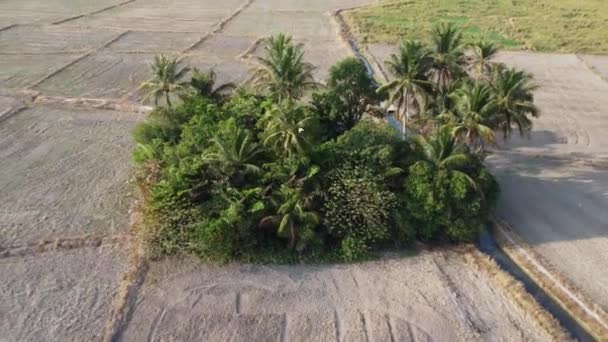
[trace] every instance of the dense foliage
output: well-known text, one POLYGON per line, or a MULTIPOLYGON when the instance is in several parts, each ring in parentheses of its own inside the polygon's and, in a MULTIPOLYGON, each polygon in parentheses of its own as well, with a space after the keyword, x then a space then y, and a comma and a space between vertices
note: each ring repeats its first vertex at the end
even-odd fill
POLYGON ((302 48, 283 35, 271 38, 251 84, 256 91, 215 84, 215 74, 194 71, 189 82, 182 82, 184 67, 165 57, 158 57, 154 69, 155 75, 146 85, 152 99, 165 99, 167 106, 157 108, 133 131, 137 146, 133 154, 138 166, 138 179, 146 198, 145 228, 153 253, 160 255, 182 252, 193 253, 207 260, 284 261, 338 259, 348 261, 364 259, 383 247, 392 248, 406 246, 416 240, 431 242, 459 242, 475 239, 491 212, 498 195, 498 185, 483 164, 487 144, 494 141, 494 131, 502 131, 507 138, 513 126, 524 132, 532 127, 527 115, 536 115, 528 75, 489 64, 487 55, 470 61, 464 58, 459 33, 448 27, 439 27, 435 32, 438 52, 416 42, 405 42, 390 62, 396 80, 378 88, 361 61, 349 58, 332 67, 326 84, 321 88, 312 79, 312 66, 304 62, 302 48), (402 133, 376 117, 386 93, 399 109, 399 117, 409 128, 402 133), (174 105, 170 102, 172 94, 181 100, 174 105))

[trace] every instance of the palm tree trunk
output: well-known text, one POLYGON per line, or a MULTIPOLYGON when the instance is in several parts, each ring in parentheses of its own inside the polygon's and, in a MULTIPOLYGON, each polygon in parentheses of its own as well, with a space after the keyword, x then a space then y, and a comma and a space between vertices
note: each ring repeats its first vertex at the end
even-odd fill
POLYGON ((294 227, 293 222, 290 225, 290 244, 289 242, 290 248, 291 250, 295 250, 296 242, 296 236, 294 227))
POLYGON ((170 94, 169 92, 165 92, 165 96, 167 105, 168 107, 172 107, 172 104, 170 100, 170 94))
POLYGON ((405 91, 404 100, 405 104, 404 105, 405 112, 402 119, 402 138, 405 139, 406 135, 406 123, 409 118, 409 91, 407 90, 405 91))

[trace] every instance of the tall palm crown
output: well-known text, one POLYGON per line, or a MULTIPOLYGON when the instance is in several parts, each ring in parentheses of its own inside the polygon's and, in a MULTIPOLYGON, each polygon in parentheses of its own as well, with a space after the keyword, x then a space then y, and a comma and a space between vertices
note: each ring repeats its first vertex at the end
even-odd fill
POLYGON ((522 135, 531 129, 533 124, 529 116, 538 117, 540 113, 534 102, 533 91, 539 88, 532 81, 532 76, 524 72, 503 67, 495 67, 491 79, 491 85, 494 91, 497 114, 495 126, 502 131, 505 138, 509 137, 512 133, 513 127, 516 127, 522 135))
POLYGON ((189 84, 190 88, 195 91, 197 95, 220 102, 226 99, 235 88, 236 90, 236 85, 232 83, 227 83, 216 86, 217 76, 214 70, 210 70, 209 72, 202 72, 194 67, 189 84))
POLYGON ((474 160, 467 146, 458 142, 452 131, 452 128, 446 125, 438 129, 429 138, 419 134, 413 138, 415 151, 423 158, 415 164, 425 163, 437 170, 460 175, 479 193, 483 196, 483 193, 480 188, 478 183, 466 172, 474 160))
POLYGON ((450 127, 446 126, 442 126, 429 137, 421 135, 416 135, 413 140, 415 149, 423 159, 416 163, 428 163, 436 169, 451 170, 461 170, 467 167, 471 157, 465 145, 459 143, 454 136, 450 127))
POLYGON ((311 146, 312 129, 314 117, 312 113, 304 106, 300 106, 290 102, 285 102, 281 104, 273 106, 265 115, 262 120, 267 122, 264 134, 264 144, 271 147, 277 154, 288 156, 302 156, 308 151, 311 146))
POLYGON ((203 161, 216 165, 222 174, 230 178, 234 178, 238 181, 242 180, 247 174, 258 174, 262 169, 255 164, 255 160, 262 151, 261 147, 254 140, 250 133, 240 128, 234 126, 232 136, 220 137, 216 137, 211 140, 213 144, 210 150, 204 153, 202 157, 203 161))
POLYGON ((468 68, 473 77, 478 80, 484 79, 488 74, 491 71, 492 65, 491 59, 498 53, 499 49, 493 42, 489 41, 484 41, 482 40, 470 45, 472 54, 467 60, 468 68))
POLYGON ((167 106, 171 107, 170 93, 183 92, 188 83, 181 81, 190 70, 189 68, 185 67, 182 68, 176 58, 170 59, 163 55, 157 55, 151 65, 153 75, 151 79, 141 84, 140 89, 147 91, 144 100, 149 100, 153 98, 156 106, 158 106, 158 100, 164 96, 167 106))
POLYGON ((300 251, 305 247, 306 240, 302 240, 301 236, 304 230, 313 228, 319 224, 319 218, 317 213, 306 209, 308 202, 302 193, 301 189, 296 189, 283 186, 280 191, 281 204, 277 212, 280 218, 280 223, 278 229, 279 236, 283 236, 288 238, 290 248, 300 251))
POLYGON ((382 85, 378 90, 379 93, 389 91, 389 102, 397 106, 397 114, 403 125, 403 134, 405 134, 405 128, 406 122, 410 115, 410 107, 415 106, 420 112, 426 105, 426 99, 431 90, 431 84, 429 80, 429 75, 433 62, 430 51, 425 48, 423 44, 417 41, 406 40, 402 42, 397 53, 391 55, 386 64, 389 70, 394 75, 395 79, 386 84, 382 85))
POLYGON ((301 98, 307 90, 316 89, 320 84, 314 80, 313 73, 315 67, 311 64, 304 61, 304 56, 303 49, 301 44, 293 44, 291 37, 283 34, 279 34, 269 38, 266 43, 265 50, 265 57, 261 57, 257 59, 262 66, 255 71, 251 81, 257 90, 267 92, 276 99, 280 101, 286 99, 293 100, 301 98))
POLYGON ((454 92, 451 97, 455 105, 454 112, 444 115, 447 120, 447 124, 453 127, 453 134, 461 141, 467 144, 474 149, 481 152, 486 144, 495 144, 495 136, 492 124, 496 110, 492 90, 489 86, 479 83, 471 84, 466 82, 462 87, 454 92))
POLYGON ((435 26, 432 31, 432 45, 435 74, 435 78, 438 88, 443 88, 447 86, 449 82, 462 73, 462 66, 464 63, 464 47, 462 30, 458 29, 452 24, 443 23, 435 26))

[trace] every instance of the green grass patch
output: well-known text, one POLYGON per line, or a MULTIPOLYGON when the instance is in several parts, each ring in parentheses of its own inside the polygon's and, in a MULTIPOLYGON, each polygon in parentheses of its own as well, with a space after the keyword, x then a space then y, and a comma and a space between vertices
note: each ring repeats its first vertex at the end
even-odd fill
POLYGON ((424 0, 399 1, 388 2, 348 12, 349 18, 355 25, 362 39, 368 43, 395 43, 404 38, 418 38, 427 36, 433 24, 444 22, 450 22, 462 28, 467 39, 476 40, 482 38, 492 40, 503 48, 511 50, 527 50, 547 52, 567 52, 601 54, 608 54, 608 1, 603 0, 424 0))

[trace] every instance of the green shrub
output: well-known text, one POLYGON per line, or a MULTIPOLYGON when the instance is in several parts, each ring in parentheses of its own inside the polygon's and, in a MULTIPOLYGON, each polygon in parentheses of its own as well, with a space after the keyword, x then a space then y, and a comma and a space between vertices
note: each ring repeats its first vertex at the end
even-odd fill
POLYGON ((367 250, 377 247, 379 243, 386 241, 391 235, 390 229, 394 211, 396 207, 396 198, 394 194, 387 190, 381 177, 376 176, 365 166, 347 164, 331 172, 326 193, 325 204, 323 209, 325 225, 332 236, 341 240, 349 238, 344 248, 354 248, 358 251, 367 250))
POLYGON ((362 118, 366 114, 373 113, 383 96, 376 93, 376 86, 361 61, 349 58, 332 67, 326 89, 313 95, 311 105, 297 100, 308 88, 311 74, 307 64, 305 75, 297 75, 302 69, 264 70, 256 80, 272 83, 273 95, 263 96, 240 90, 230 94, 213 94, 214 74, 198 74, 195 78, 198 94, 190 91, 176 107, 155 109, 146 122, 138 125, 132 132, 137 145, 133 154, 138 166, 137 177, 146 198, 144 223, 154 256, 186 252, 213 261, 284 262, 340 260, 352 261, 365 259, 382 247, 407 245, 416 239, 433 240, 469 241, 478 235, 493 207, 498 195, 498 185, 481 161, 454 137, 452 127, 435 128, 435 121, 429 121, 425 127, 434 132, 405 141, 395 129, 386 123, 362 118), (297 90, 290 84, 272 78, 277 72, 297 82, 297 90))
POLYGON ((326 138, 332 139, 346 132, 355 126, 361 119, 365 113, 375 113, 374 106, 380 103, 381 98, 376 92, 376 86, 374 81, 370 76, 364 63, 357 58, 349 57, 331 67, 327 87, 325 92, 313 94, 312 107, 319 118, 326 138))
POLYGON ((429 163, 417 163, 410 168, 405 187, 405 201, 407 210, 406 215, 410 221, 418 229, 418 237, 427 240, 446 237, 454 241, 472 241, 483 228, 494 203, 498 190, 497 184, 484 167, 480 166, 477 171, 469 175, 477 184, 478 189, 475 189, 464 173, 454 173, 447 170, 433 168, 429 163))
POLYGON ((192 251, 204 259, 226 262, 238 259, 239 256, 253 249, 255 245, 255 240, 251 237, 252 218, 247 215, 244 206, 233 202, 230 206, 221 212, 218 218, 208 221, 203 221, 197 224, 194 230, 191 242, 192 251))

